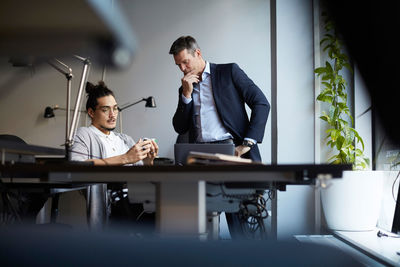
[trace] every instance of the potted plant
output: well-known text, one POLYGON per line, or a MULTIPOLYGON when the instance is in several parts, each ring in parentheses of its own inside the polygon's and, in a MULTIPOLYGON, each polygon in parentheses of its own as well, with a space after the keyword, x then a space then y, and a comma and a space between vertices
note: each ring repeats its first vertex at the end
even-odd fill
MULTIPOLYGON (((322 14, 325 19, 324 25, 325 33, 320 43, 328 58, 323 66, 315 69, 315 73, 321 78, 322 88, 316 100, 326 104, 327 111, 323 111, 320 117, 327 127, 326 144, 333 155, 327 160, 333 164, 353 164, 353 170, 366 170, 369 165, 369 159, 364 156, 364 142, 360 135, 353 127, 354 121, 347 102, 348 91, 348 84, 343 74, 346 68, 353 76, 353 71, 348 57, 345 53, 333 23, 326 14, 322 14)), ((342 179, 334 179, 329 186, 321 191, 322 205, 328 227, 334 230, 371 230, 375 227, 379 215, 380 203, 382 188, 382 180, 376 177, 377 173, 363 171, 361 172, 350 171, 344 173, 342 179), (370 191, 376 191, 375 199, 370 191)))

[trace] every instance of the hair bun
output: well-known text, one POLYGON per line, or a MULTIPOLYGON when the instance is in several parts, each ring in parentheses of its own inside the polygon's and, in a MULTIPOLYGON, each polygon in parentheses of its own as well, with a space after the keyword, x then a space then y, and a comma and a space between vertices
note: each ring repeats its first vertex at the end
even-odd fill
POLYGON ((93 83, 88 82, 86 83, 86 87, 85 89, 87 94, 89 94, 93 93, 93 92, 95 89, 95 85, 91 84, 93 83))
POLYGON ((99 81, 98 84, 98 86, 105 87, 107 87, 104 81, 99 81))

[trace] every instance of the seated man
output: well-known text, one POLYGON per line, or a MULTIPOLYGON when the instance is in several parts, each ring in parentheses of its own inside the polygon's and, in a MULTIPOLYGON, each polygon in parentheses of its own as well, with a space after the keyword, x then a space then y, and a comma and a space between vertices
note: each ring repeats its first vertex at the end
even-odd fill
POLYGON ((90 127, 81 127, 78 129, 74 139, 74 143, 70 152, 70 159, 77 161, 93 161, 95 165, 123 165, 127 164, 142 165, 152 165, 155 158, 158 152, 158 145, 152 140, 139 140, 136 144, 130 136, 120 133, 114 133, 119 110, 113 93, 102 81, 95 86, 88 82, 86 87, 86 91, 88 95, 86 106, 86 110, 92 121, 90 127))
MULTIPOLYGON (((144 140, 140 139, 136 144, 130 136, 120 133, 112 132, 115 128, 119 109, 113 93, 103 82, 99 82, 97 86, 88 82, 86 88, 86 92, 88 96, 86 107, 87 112, 91 119, 91 125, 88 127, 80 127, 77 132, 74 138, 74 142, 70 152, 70 160, 77 161, 91 161, 96 165, 153 165, 154 160, 158 153, 158 145, 152 140, 144 140)), ((111 225, 114 219, 133 221, 141 215, 143 207, 135 206, 132 210, 132 206, 127 208, 129 204, 126 198, 112 206, 111 213, 111 225)), ((122 184, 115 184, 110 187, 114 189, 122 190, 122 184)))

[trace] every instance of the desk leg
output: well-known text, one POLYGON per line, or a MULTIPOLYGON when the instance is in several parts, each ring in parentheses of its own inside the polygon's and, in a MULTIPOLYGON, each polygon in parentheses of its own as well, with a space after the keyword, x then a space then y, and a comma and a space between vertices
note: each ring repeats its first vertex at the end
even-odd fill
POLYGON ((88 187, 88 223, 90 230, 94 231, 103 230, 107 221, 107 211, 106 213, 107 207, 106 201, 107 193, 106 195, 107 189, 107 184, 95 184, 88 187))
POLYGON ((156 207, 156 225, 158 231, 161 236, 186 237, 199 237, 199 235, 205 235, 206 231, 206 204, 205 181, 200 181, 198 182, 189 182, 185 183, 179 182, 161 182, 157 184, 157 189, 156 194, 157 198, 156 207))
POLYGON ((219 212, 211 212, 207 213, 207 226, 208 240, 219 240, 219 230, 220 216, 219 212))
POLYGON ((272 212, 271 221, 271 240, 277 240, 277 227, 278 223, 277 220, 278 216, 277 211, 277 197, 278 199, 277 193, 278 193, 276 188, 274 188, 270 190, 272 190, 274 191, 272 195, 274 196, 271 200, 271 214, 272 212))
POLYGON ((320 234, 321 232, 321 196, 320 198, 321 191, 320 193, 321 188, 318 186, 316 186, 314 190, 314 201, 315 207, 314 224, 315 222, 314 230, 315 234, 320 234))

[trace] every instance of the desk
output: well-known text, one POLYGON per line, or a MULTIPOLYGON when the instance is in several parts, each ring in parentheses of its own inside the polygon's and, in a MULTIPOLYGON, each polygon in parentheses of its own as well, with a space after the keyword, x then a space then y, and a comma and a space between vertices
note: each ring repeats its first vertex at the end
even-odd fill
POLYGON ((328 178, 341 177, 343 170, 351 169, 351 165, 226 165, 194 166, 91 166, 66 163, 62 164, 43 164, 18 163, 0 165, 0 171, 3 177, 14 177, 14 183, 19 179, 14 174, 35 178, 37 183, 46 184, 82 183, 86 184, 90 183, 125 182, 129 183, 136 182, 153 182, 157 183, 156 198, 156 223, 159 233, 165 235, 196 235, 206 233, 206 201, 205 182, 266 182, 272 186, 280 184, 313 184, 317 178, 328 178))

